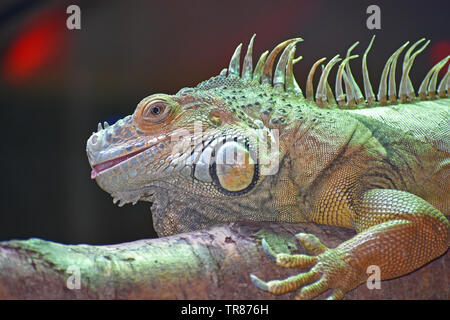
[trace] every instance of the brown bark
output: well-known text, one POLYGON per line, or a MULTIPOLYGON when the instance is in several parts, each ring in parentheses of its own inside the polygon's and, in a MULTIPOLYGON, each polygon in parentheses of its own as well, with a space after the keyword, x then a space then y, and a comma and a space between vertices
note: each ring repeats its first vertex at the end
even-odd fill
MULTIPOLYGON (((36 239, 21 241, 15 240, 0 243, 0 299, 293 299, 293 293, 277 296, 259 290, 250 282, 249 273, 253 273, 265 280, 285 277, 297 273, 299 269, 286 269, 278 267, 262 251, 259 240, 262 235, 277 252, 300 251, 293 235, 298 232, 314 233, 328 246, 334 247, 354 234, 350 231, 340 228, 319 226, 312 224, 236 223, 232 223, 205 230, 182 234, 164 238, 137 241, 123 244, 103 246, 77 245, 67 245, 36 239), (66 271, 72 265, 80 268, 81 289, 67 289, 67 280, 72 275, 66 271)), ((396 279, 382 282, 380 290, 369 290, 364 284, 348 293, 345 299, 449 299, 450 275, 449 271, 450 253, 446 252, 443 256, 410 274, 396 279)))

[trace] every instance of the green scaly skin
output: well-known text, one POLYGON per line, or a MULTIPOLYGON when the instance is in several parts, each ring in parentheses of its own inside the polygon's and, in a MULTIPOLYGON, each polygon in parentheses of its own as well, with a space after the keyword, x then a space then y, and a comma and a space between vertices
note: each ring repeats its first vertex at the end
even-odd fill
MULTIPOLYGON (((263 240, 263 248, 282 267, 309 267, 310 271, 286 279, 265 282, 251 274, 251 279, 259 288, 278 294, 299 289, 297 299, 313 298, 331 288, 329 299, 341 299, 344 294, 367 280, 369 266, 379 266, 382 280, 397 277, 416 269, 446 252, 450 243, 448 216, 450 212, 449 182, 450 152, 450 102, 447 83, 439 86, 439 98, 434 91, 420 92, 422 100, 411 96, 407 74, 402 79, 398 104, 394 93, 389 99, 382 89, 377 103, 365 81, 366 99, 361 99, 345 58, 341 68, 347 88, 347 101, 342 102, 342 93, 337 89, 335 102, 326 80, 330 66, 325 67, 317 89, 316 102, 311 101, 312 81, 307 82, 307 99, 303 95, 293 76, 295 45, 300 39, 284 41, 269 54, 264 53, 254 69, 251 58, 253 37, 240 72, 239 60, 241 45, 236 51, 227 70, 193 88, 184 88, 174 95, 157 94, 144 98, 133 113, 111 126, 100 127, 87 141, 87 154, 93 170, 91 177, 121 205, 141 200, 153 202, 152 211, 155 230, 162 236, 204 228, 221 223, 246 220, 255 221, 308 222, 346 227, 356 230, 357 235, 333 249, 326 248, 314 235, 300 234, 296 236, 310 255, 274 254, 263 240), (284 50, 272 75, 275 56, 284 50)), ((408 52, 405 57, 405 65, 416 56, 408 52)))

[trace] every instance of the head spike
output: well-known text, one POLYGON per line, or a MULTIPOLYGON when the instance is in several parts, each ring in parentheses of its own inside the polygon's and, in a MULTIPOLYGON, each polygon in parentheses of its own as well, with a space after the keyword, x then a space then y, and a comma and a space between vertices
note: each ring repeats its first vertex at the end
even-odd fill
POLYGON ((240 43, 235 50, 233 55, 230 61, 228 70, 228 74, 231 75, 240 76, 240 55, 241 51, 242 43, 240 43))
POLYGON ((389 98, 390 104, 394 105, 395 104, 397 103, 396 82, 395 74, 396 70, 396 66, 397 60, 400 54, 409 43, 409 41, 402 46, 397 50, 394 52, 390 68, 389 75, 389 98))
POLYGON ((313 80, 315 72, 318 66, 322 63, 328 58, 324 57, 314 63, 313 66, 312 66, 307 78, 306 91, 306 96, 309 101, 313 101, 314 92, 313 87, 313 80))
POLYGON ((346 102, 346 107, 348 108, 352 108, 355 104, 354 96, 350 81, 345 71, 343 73, 343 79, 345 84, 347 101, 346 102))
POLYGON ((428 90, 427 90, 429 82, 430 79, 437 65, 434 65, 429 71, 425 77, 422 81, 419 87, 418 93, 420 100, 427 100, 428 90))
POLYGON ((410 56, 412 52, 418 45, 424 41, 425 41, 425 38, 422 38, 416 42, 406 51, 403 63, 402 71, 403 69, 404 71, 410 58, 410 56))
MULTIPOLYGON (((356 99, 356 103, 359 104, 363 102, 364 98, 360 89, 353 77, 349 63, 345 63, 345 69, 352 88, 355 91, 353 93, 356 99)), ((350 56, 352 51, 359 43, 359 41, 356 41, 347 51, 346 57, 350 56)))
POLYGON ((279 60, 275 69, 275 71, 273 79, 273 84, 274 88, 284 88, 285 81, 286 69, 288 63, 288 59, 290 55, 291 50, 293 49, 296 43, 297 42, 292 42, 294 43, 289 44, 284 50, 279 60))
POLYGON ((433 75, 436 70, 438 72, 436 73, 437 75, 442 68, 445 64, 446 64, 450 57, 450 55, 440 61, 431 68, 423 80, 420 86, 418 91, 419 97, 422 100, 427 100, 428 90, 427 90, 430 78, 433 75))
POLYGON ((345 104, 345 95, 342 86, 342 74, 344 69, 345 63, 345 59, 340 65, 338 69, 337 76, 336 75, 335 91, 336 99, 339 107, 343 107, 345 104))
MULTIPOLYGON (((447 80, 447 93, 449 93, 450 89, 450 78, 448 82, 447 80)), ((447 77, 450 70, 450 65, 447 71, 446 75, 447 77)))
POLYGON ((336 99, 339 106, 339 107, 343 107, 345 105, 344 101, 345 99, 345 95, 342 88, 342 77, 344 69, 349 60, 358 57, 358 55, 352 55, 354 56, 349 56, 344 59, 341 63, 338 69, 338 71, 336 77, 335 89, 336 99))
POLYGON ((321 107, 325 107, 325 102, 327 101, 326 92, 327 88, 326 85, 328 76, 332 68, 337 62, 341 60, 337 54, 332 60, 330 60, 322 72, 319 82, 315 98, 316 100, 317 105, 321 107))
POLYGON ((438 88, 438 93, 439 97, 443 98, 446 96, 445 92, 446 90, 448 95, 449 94, 450 78, 450 65, 446 73, 442 79, 440 84, 438 88))
POLYGON ((362 68, 363 78, 364 90, 366 99, 369 106, 373 105, 375 102, 375 95, 372 88, 369 77, 369 74, 367 66, 367 55, 369 51, 370 51, 375 38, 374 34, 365 52, 364 53, 362 61, 362 68))
POLYGON ((387 77, 392 59, 392 54, 387 61, 383 69, 380 81, 378 93, 378 100, 382 106, 388 105, 387 104, 387 77))
POLYGON ((97 132, 101 131, 103 128, 102 129, 102 125, 99 121, 98 126, 97 130, 98 128, 97 132))
POLYGON ((299 61, 303 59, 303 58, 304 57, 300 56, 294 59, 293 60, 293 65, 294 65, 299 62, 299 61))
POLYGON ((356 46, 359 45, 359 41, 357 41, 351 45, 347 51, 346 57, 348 57, 352 54, 351 53, 356 46))
POLYGON ((409 44, 409 40, 399 49, 394 52, 389 58, 386 63, 381 76, 379 88, 378 93, 378 99, 381 105, 383 106, 387 105, 387 79, 390 67, 393 59, 397 51, 409 44))
MULTIPOLYGON (((323 95, 323 97, 326 96, 326 106, 324 102, 323 107, 328 106, 326 107, 334 106, 337 104, 330 85, 329 84, 327 79, 325 82, 325 87, 323 95)), ((324 71, 324 67, 322 64, 322 72, 324 71)))
MULTIPOLYGON (((293 92, 301 96, 303 96, 301 89, 297 83, 295 79, 295 77, 293 73, 293 66, 295 62, 296 59, 293 58, 295 54, 296 49, 294 45, 293 47, 290 51, 286 68, 285 83, 285 87, 287 92, 293 92)), ((301 60, 297 58, 299 62, 301 60)))
POLYGON ((263 69, 265 64, 265 62, 269 53, 269 52, 267 49, 266 51, 262 53, 258 61, 254 71, 253 74, 253 80, 259 82, 261 78, 263 69))
POLYGON ((443 63, 439 63, 437 68, 434 71, 429 84, 428 87, 428 91, 430 95, 431 96, 435 97, 435 93, 436 89, 438 75, 443 66, 445 65, 447 61, 450 56, 444 58, 442 62, 443 63))
MULTIPOLYGON (((399 96, 401 100, 402 104, 407 102, 407 97, 408 97, 412 100, 415 98, 414 89, 412 86, 413 85, 409 86, 409 73, 413 63, 418 54, 422 52, 429 45, 430 41, 429 39, 425 44, 412 55, 403 71, 400 84, 399 96)), ((430 92, 430 88, 428 88, 429 90, 430 92)), ((434 89, 433 92, 434 94, 434 89)))
POLYGON ((327 80, 326 83, 326 91, 327 101, 329 106, 335 106, 337 103, 330 85, 329 84, 327 80))
MULTIPOLYGON (((294 76, 292 76, 292 78, 294 86, 294 90, 295 92, 303 97, 302 89, 301 88, 298 84, 294 76)), ((299 57, 293 60, 293 65, 301 60, 304 57, 300 56, 299 57)))
POLYGON ((290 39, 283 42, 278 45, 272 50, 267 58, 267 59, 264 66, 261 78, 261 82, 264 83, 272 83, 272 79, 273 65, 276 57, 280 51, 288 45, 294 42, 304 41, 300 38, 293 38, 295 39, 290 39))
MULTIPOLYGON (((425 41, 425 38, 422 38, 417 41, 406 51, 405 56, 403 61, 402 72, 403 73, 409 60, 410 56, 412 52, 418 45, 424 41, 425 41)), ((408 84, 409 90, 413 90, 413 87, 412 82, 408 77, 408 84)))
POLYGON ((256 35, 254 33, 249 43, 246 54, 244 58, 242 73, 242 78, 245 79, 250 79, 252 78, 253 66, 252 59, 253 47, 254 39, 256 35))
POLYGON ((227 71, 228 69, 227 68, 223 68, 220 73, 219 75, 222 76, 226 76, 227 75, 227 71))

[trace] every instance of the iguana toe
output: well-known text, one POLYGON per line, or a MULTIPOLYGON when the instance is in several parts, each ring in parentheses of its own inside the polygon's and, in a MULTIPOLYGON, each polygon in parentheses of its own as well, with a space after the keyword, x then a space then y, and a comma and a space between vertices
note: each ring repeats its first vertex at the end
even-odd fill
POLYGON ((329 289, 333 289, 327 299, 342 299, 345 293, 358 285, 361 281, 363 275, 359 275, 360 271, 352 267, 346 253, 338 249, 330 249, 323 245, 317 237, 309 234, 298 234, 296 236, 306 249, 316 255, 311 256, 300 254, 287 254, 283 253, 275 254, 266 241, 262 241, 264 250, 272 260, 275 258, 277 265, 284 267, 312 268, 309 271, 292 276, 282 280, 273 280, 266 282, 260 279, 254 275, 250 275, 252 282, 260 289, 276 294, 282 294, 300 289, 295 298, 302 300, 315 298, 329 289))
POLYGON ((321 276, 317 274, 312 272, 304 273, 292 276, 282 280, 273 280, 266 282, 260 279, 252 274, 250 276, 253 283, 259 288, 263 290, 277 295, 282 294, 293 291, 307 284, 317 280, 321 276))
POLYGON ((295 235, 297 239, 302 245, 305 251, 309 254, 313 255, 317 255, 326 251, 328 248, 324 245, 321 242, 315 235, 303 233, 299 233, 295 235))

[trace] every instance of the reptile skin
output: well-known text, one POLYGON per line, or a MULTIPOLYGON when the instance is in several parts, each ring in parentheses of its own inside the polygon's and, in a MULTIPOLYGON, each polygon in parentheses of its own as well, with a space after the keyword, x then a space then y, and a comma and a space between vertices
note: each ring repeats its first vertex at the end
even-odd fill
POLYGON ((437 78, 450 56, 435 65, 424 79, 416 95, 408 76, 415 58, 430 42, 415 50, 425 39, 417 41, 405 52, 398 95, 395 80, 397 59, 408 43, 396 50, 386 63, 376 98, 369 80, 367 58, 373 39, 364 54, 362 61, 364 96, 353 77, 349 62, 358 56, 350 54, 356 44, 351 47, 337 69, 335 95, 327 81, 331 70, 341 59, 337 55, 322 69, 315 96, 313 87, 314 73, 324 58, 315 63, 307 79, 305 98, 293 74, 293 65, 301 59, 293 57, 300 38, 285 41, 269 52, 264 52, 254 68, 252 60, 253 36, 240 69, 241 44, 235 51, 228 69, 193 88, 183 88, 176 95, 155 94, 143 99, 132 114, 110 126, 106 123, 87 140, 87 153, 92 170, 91 177, 121 205, 141 200, 152 202, 152 213, 155 230, 161 236, 190 231, 225 222, 247 221, 312 222, 319 224, 340 226, 354 229, 358 234, 335 248, 327 248, 313 235, 297 234, 309 255, 274 254, 263 240, 263 248, 280 266, 310 268, 307 272, 282 280, 262 281, 254 275, 250 276, 255 285, 274 294, 279 294, 298 289, 297 299, 311 299, 331 288, 328 298, 337 300, 369 278, 368 267, 378 266, 382 279, 389 279, 409 273, 445 253, 450 245, 449 220, 445 217, 450 215, 450 126, 449 71, 438 84, 437 78))

